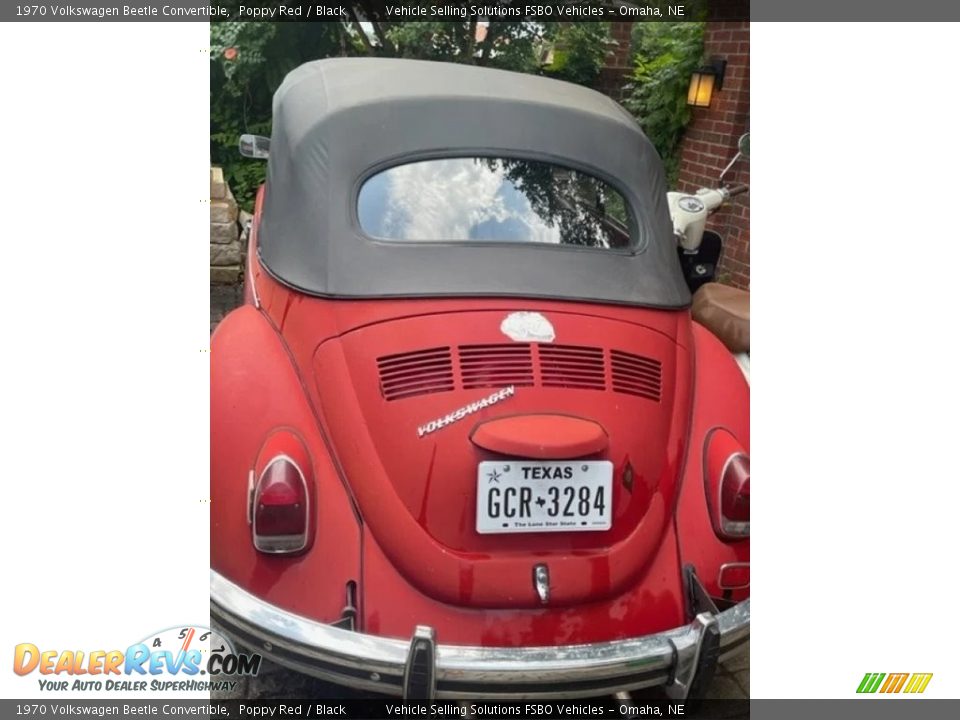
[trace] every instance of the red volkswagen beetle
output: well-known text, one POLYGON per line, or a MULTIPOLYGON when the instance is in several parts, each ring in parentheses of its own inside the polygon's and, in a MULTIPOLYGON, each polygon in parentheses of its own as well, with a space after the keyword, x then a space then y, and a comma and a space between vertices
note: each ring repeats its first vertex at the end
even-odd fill
MULTIPOLYGON (((701 697, 717 662, 744 649, 749 635, 749 385, 734 358, 715 336, 690 318, 690 294, 678 263, 661 161, 630 115, 609 99, 591 90, 543 78, 466 66, 377 59, 336 59, 309 63, 290 73, 275 96, 267 181, 258 193, 251 233, 245 305, 225 317, 211 340, 211 604, 213 617, 234 639, 288 668, 354 688, 413 698, 581 697, 661 685, 674 698, 701 697)), ((257 140, 247 150, 267 154, 257 140)))

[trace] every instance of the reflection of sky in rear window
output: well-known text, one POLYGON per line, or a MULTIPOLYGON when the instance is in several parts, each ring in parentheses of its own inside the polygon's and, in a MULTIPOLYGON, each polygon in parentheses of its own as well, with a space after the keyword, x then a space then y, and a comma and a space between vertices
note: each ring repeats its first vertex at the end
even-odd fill
POLYGON ((617 197, 617 207, 623 207, 623 200, 616 192, 600 181, 576 172, 539 162, 512 160, 504 162, 469 158, 457 158, 416 162, 391 168, 369 179, 362 188, 358 200, 359 223, 368 235, 381 239, 420 241, 490 241, 574 244, 594 247, 629 246, 629 234, 624 227, 612 234, 597 208, 603 198, 617 197))

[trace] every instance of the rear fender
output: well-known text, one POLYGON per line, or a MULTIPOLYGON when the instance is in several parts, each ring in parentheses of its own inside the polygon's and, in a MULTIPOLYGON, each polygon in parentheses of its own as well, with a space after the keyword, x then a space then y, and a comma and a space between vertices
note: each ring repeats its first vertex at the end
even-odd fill
POLYGON ((263 314, 248 304, 227 315, 211 338, 211 426, 210 463, 211 519, 211 568, 260 597, 297 614, 327 623, 339 619, 346 603, 346 584, 360 580, 360 528, 352 503, 335 468, 300 379, 283 341, 263 314), (307 448, 315 480, 313 521, 316 533, 308 551, 294 556, 266 555, 255 551, 247 515, 253 467, 266 440, 281 428, 299 437, 307 448))
POLYGON ((675 516, 681 561, 684 566, 692 565, 708 593, 713 597, 739 601, 749 597, 749 588, 724 592, 719 585, 720 568, 726 563, 749 563, 749 538, 730 542, 721 540, 714 531, 708 506, 705 485, 705 447, 710 433, 720 427, 729 431, 749 454, 750 447, 750 388, 734 358, 720 341, 700 324, 692 323, 694 365, 693 404, 689 451, 685 467, 675 516))

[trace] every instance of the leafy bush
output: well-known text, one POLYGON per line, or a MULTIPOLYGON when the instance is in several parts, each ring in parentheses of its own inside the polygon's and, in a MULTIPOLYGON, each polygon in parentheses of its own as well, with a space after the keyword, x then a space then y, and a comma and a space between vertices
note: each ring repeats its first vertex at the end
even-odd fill
POLYGON ((660 22, 644 22, 634 25, 633 38, 635 67, 632 78, 626 89, 624 104, 634 115, 662 157, 670 186, 675 185, 679 167, 679 147, 683 132, 691 116, 686 101, 691 73, 699 66, 703 51, 703 22, 664 23, 660 22))
POLYGON ((609 22, 582 22, 580 23, 552 23, 547 26, 546 36, 552 46, 553 52, 552 62, 545 69, 546 74, 555 78, 583 85, 591 85, 595 82, 614 43, 611 37, 609 22))
POLYGON ((341 53, 342 49, 339 25, 332 23, 277 23, 221 22, 211 24, 211 162, 223 168, 225 177, 241 207, 251 211, 256 189, 263 180, 267 164, 243 158, 238 151, 239 134, 250 133, 269 136, 271 131, 272 95, 288 72, 305 61, 341 53))

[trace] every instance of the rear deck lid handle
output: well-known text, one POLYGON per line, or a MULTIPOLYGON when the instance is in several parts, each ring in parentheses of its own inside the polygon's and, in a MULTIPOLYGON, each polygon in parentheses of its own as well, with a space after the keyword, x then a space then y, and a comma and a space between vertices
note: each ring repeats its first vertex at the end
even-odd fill
POLYGON ((573 416, 553 414, 527 414, 498 418, 481 423, 475 427, 469 438, 476 446, 497 454, 534 459, 572 459, 600 453, 607 448, 609 441, 608 435, 602 426, 593 421, 573 416))

